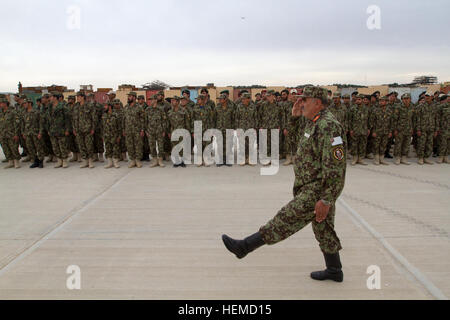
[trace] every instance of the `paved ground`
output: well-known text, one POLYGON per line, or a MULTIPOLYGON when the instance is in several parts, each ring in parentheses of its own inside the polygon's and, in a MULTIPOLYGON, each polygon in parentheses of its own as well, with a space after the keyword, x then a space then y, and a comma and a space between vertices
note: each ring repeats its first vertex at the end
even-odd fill
POLYGON ((419 166, 360 166, 348 168, 346 187, 337 205, 336 229, 344 247, 341 253, 345 276, 344 283, 318 282, 309 279, 309 272, 323 267, 323 258, 309 226, 286 241, 270 247, 265 246, 240 261, 228 253, 222 244, 220 236, 225 232, 234 237, 242 237, 254 232, 290 200, 293 177, 292 167, 282 167, 276 176, 260 176, 258 167, 156 168, 129 169, 124 166, 119 169, 79 169, 78 165, 65 169, 53 169, 51 165, 43 169, 0 169, 0 299, 114 299, 430 299, 450 297, 450 165, 419 166), (81 270, 81 290, 68 290, 66 268, 70 265, 78 265, 81 270), (379 266, 381 273, 381 289, 367 289, 367 268, 371 265, 379 266))

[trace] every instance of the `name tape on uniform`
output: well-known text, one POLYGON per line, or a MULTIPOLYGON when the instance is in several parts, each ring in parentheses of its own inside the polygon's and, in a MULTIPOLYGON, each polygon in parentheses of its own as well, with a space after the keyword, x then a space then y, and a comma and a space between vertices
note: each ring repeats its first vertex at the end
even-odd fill
POLYGON ((337 146, 335 145, 343 144, 343 140, 342 140, 341 136, 337 136, 339 137, 334 137, 331 142, 332 142, 332 146, 337 146))

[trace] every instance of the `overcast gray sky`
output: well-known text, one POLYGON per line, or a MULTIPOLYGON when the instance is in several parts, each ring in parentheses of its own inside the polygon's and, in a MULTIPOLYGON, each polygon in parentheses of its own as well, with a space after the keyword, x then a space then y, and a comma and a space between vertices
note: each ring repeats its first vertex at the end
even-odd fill
POLYGON ((90 0, 55 1, 43 0, 2 0, 0 4, 3 13, 0 22, 0 91, 16 91, 19 80, 24 86, 62 84, 77 90, 80 84, 92 84, 96 87, 115 87, 123 83, 141 84, 157 79, 164 81, 173 86, 202 85, 213 81, 217 86, 258 84, 292 86, 308 83, 325 85, 334 83, 379 84, 395 82, 410 83, 414 76, 428 74, 437 76, 440 82, 450 81, 450 18, 450 0, 371 0, 322 0, 310 1, 288 0, 271 1, 235 0, 146 1, 90 0), (366 23, 371 16, 366 10, 371 4, 380 8, 380 29, 369 30, 366 23))

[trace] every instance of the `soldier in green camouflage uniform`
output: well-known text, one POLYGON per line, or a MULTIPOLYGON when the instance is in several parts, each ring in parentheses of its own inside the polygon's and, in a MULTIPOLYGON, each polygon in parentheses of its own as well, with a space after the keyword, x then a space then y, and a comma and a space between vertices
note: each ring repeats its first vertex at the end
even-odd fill
POLYGON ((362 104, 363 95, 358 95, 355 101, 356 105, 353 105, 349 113, 349 129, 352 142, 352 165, 358 163, 363 165, 367 165, 363 160, 366 152, 367 138, 370 132, 368 127, 369 111, 367 107, 362 104))
POLYGON ((373 140, 374 162, 375 165, 388 165, 388 163, 384 161, 384 156, 388 140, 392 137, 393 126, 394 121, 393 110, 390 106, 387 105, 388 99, 387 97, 383 97, 379 102, 379 106, 374 108, 370 115, 369 122, 369 127, 373 140))
POLYGON ((342 267, 339 256, 339 252, 342 248, 338 237, 334 229, 335 203, 342 191, 344 186, 346 167, 345 145, 346 141, 342 126, 325 107, 328 103, 327 90, 317 87, 305 87, 303 93, 305 101, 301 107, 296 103, 293 107, 293 115, 297 116, 302 113, 307 118, 303 136, 300 139, 294 163, 295 180, 293 189, 294 199, 278 211, 275 217, 259 229, 259 231, 243 240, 235 240, 225 235, 221 236, 226 248, 240 258, 245 257, 248 253, 265 244, 271 245, 279 242, 294 234, 310 223, 312 223, 313 231, 325 258, 327 269, 323 271, 311 272, 311 278, 318 280, 332 279, 339 282, 343 281, 342 267))
POLYGON ((450 149, 450 96, 443 94, 439 96, 440 102, 438 112, 437 122, 439 125, 439 136, 438 134, 439 142, 439 148, 438 152, 439 158, 436 163, 449 163, 448 156, 450 149))
MULTIPOLYGON (((367 143, 366 147, 365 156, 364 157, 368 159, 374 159, 374 138, 370 133, 367 138, 367 143)), ((372 105, 371 102, 371 96, 369 95, 363 95, 363 107, 367 109, 368 111, 368 119, 370 119, 372 115, 376 108, 376 106, 372 105)))
MULTIPOLYGON (((152 98, 152 102, 145 112, 145 131, 148 138, 149 143, 149 147, 152 159, 151 160, 150 167, 157 167, 155 166, 165 167, 163 161, 165 154, 166 150, 164 146, 164 139, 168 130, 168 122, 166 112, 166 107, 165 103, 158 103, 158 94, 155 94, 152 98)), ((171 148, 169 148, 170 153, 171 148)))
POLYGON ((114 112, 114 105, 120 106, 120 100, 115 99, 108 103, 106 112, 103 113, 102 118, 102 135, 105 146, 106 151, 105 156, 108 162, 105 166, 106 169, 110 168, 114 165, 115 168, 120 168, 119 161, 121 151, 120 146, 120 142, 123 137, 122 120, 117 112, 114 112))
POLYGON ((27 145, 27 149, 29 153, 30 158, 33 160, 33 164, 31 164, 30 168, 34 168, 38 167, 43 168, 43 162, 45 155, 44 145, 42 135, 44 124, 41 120, 40 114, 39 110, 33 108, 32 101, 27 101, 27 109, 23 117, 22 128, 21 132, 24 139, 27 145))
POLYGON ((433 164, 433 162, 428 159, 432 154, 433 144, 433 137, 437 136, 436 125, 436 120, 435 107, 432 101, 432 96, 428 94, 425 95, 426 102, 422 105, 418 111, 417 124, 417 134, 418 138, 417 147, 418 163, 421 165, 425 163, 428 164, 433 164))
POLYGON ((84 92, 77 92, 77 102, 74 107, 72 120, 73 122, 73 132, 77 139, 78 146, 81 154, 82 162, 79 168, 85 168, 89 166, 89 168, 94 168, 94 163, 93 159, 94 153, 94 140, 95 126, 97 123, 97 115, 93 105, 86 102, 86 97, 84 92))
MULTIPOLYGON (((180 107, 180 100, 187 100, 176 96, 171 99, 171 103, 172 107, 169 111, 167 115, 168 127, 167 132, 169 139, 174 130, 180 129, 184 129, 190 132, 192 132, 190 119, 188 113, 188 111, 184 108, 180 107)), ((174 168, 179 166, 186 167, 183 160, 175 158, 176 159, 172 159, 174 168)), ((172 149, 180 142, 178 141, 172 141, 172 149)), ((184 153, 179 156, 184 157, 184 153)))
MULTIPOLYGON (((211 128, 214 128, 213 119, 213 112, 206 104, 206 100, 204 96, 200 95, 197 98, 197 103, 193 109, 191 123, 191 127, 194 128, 194 121, 202 121, 202 138, 205 132, 205 131, 211 128)), ((207 144, 207 142, 202 140, 202 146, 201 150, 197 150, 197 154, 203 155, 203 151, 207 144)), ((201 167, 202 165, 209 166, 209 164, 205 164, 204 159, 201 164, 196 165, 201 167)))
POLYGON ((402 94, 402 103, 395 106, 394 113, 394 133, 395 143, 394 148, 395 164, 397 165, 402 164, 409 165, 407 159, 411 143, 411 138, 413 131, 413 126, 412 121, 413 113, 411 101, 411 97, 409 93, 402 94))
POLYGON ((95 125, 94 140, 93 144, 94 148, 93 161, 95 162, 99 161, 104 162, 103 154, 104 152, 104 144, 102 138, 102 116, 104 112, 104 106, 96 101, 94 93, 88 93, 88 103, 92 105, 92 107, 95 111, 97 121, 95 125))
MULTIPOLYGON (((164 99, 164 91, 161 90, 156 93, 157 107, 162 110, 164 111, 165 115, 164 115, 167 120, 167 114, 170 109, 171 109, 171 105, 164 99)), ((160 154, 163 158, 163 160, 169 161, 169 156, 171 152, 171 143, 170 139, 168 135, 164 135, 163 140, 163 144, 162 153, 161 151, 160 154)), ((164 124, 166 126, 167 124, 168 123, 164 124)))
POLYGON ((289 91, 284 89, 281 93, 281 102, 279 103, 281 111, 281 125, 283 148, 285 154, 286 160, 283 164, 285 166, 292 164, 293 156, 295 152, 295 133, 294 129, 289 125, 292 123, 290 120, 292 116, 292 110, 293 102, 289 98, 289 91))
POLYGON ((227 148, 231 154, 232 150, 233 144, 233 139, 226 139, 226 129, 235 129, 235 111, 232 106, 228 104, 228 100, 226 96, 222 94, 218 98, 219 102, 215 110, 216 118, 216 122, 214 127, 222 132, 223 143, 222 147, 223 163, 218 163, 215 165, 219 167, 223 165, 231 166, 232 158, 227 160, 227 148))
MULTIPOLYGON (((150 153, 149 144, 147 135, 144 135, 143 142, 143 156, 141 160, 142 161, 150 161, 150 157, 149 159, 150 153)), ((148 107, 148 105, 145 101, 145 96, 143 95, 139 95, 137 98, 137 102, 144 110, 145 112, 148 107)))
POLYGON ((135 167, 142 168, 141 158, 142 160, 143 142, 143 138, 145 134, 145 112, 143 108, 136 103, 137 94, 134 92, 130 92, 128 95, 128 104, 124 108, 123 126, 124 134, 126 141, 127 149, 128 153, 129 163, 128 167, 131 168, 135 167))
POLYGON ((50 99, 51 105, 47 112, 47 117, 48 125, 47 123, 48 130, 52 144, 53 151, 57 159, 57 163, 54 168, 61 168, 59 167, 67 168, 68 166, 67 160, 69 152, 68 148, 67 139, 69 135, 70 127, 70 118, 69 113, 67 109, 62 102, 59 102, 58 100, 60 93, 53 93, 50 99))
POLYGON ((72 95, 68 97, 68 101, 66 105, 68 111, 68 115, 70 124, 70 132, 68 138, 67 136, 68 144, 68 149, 72 152, 72 156, 69 162, 81 162, 81 157, 75 135, 73 133, 73 126, 74 108, 76 97, 72 95))
POLYGON ((18 150, 19 146, 19 139, 21 122, 20 121, 20 117, 15 109, 11 107, 7 99, 3 98, 4 99, 0 99, 0 108, 3 110, 0 114, 0 142, 8 164, 4 168, 6 169, 14 167, 16 168, 20 168, 20 161, 21 157, 18 150))
POLYGON ((349 131, 349 127, 350 111, 352 107, 351 103, 350 96, 349 94, 345 94, 342 96, 343 102, 342 106, 345 111, 345 124, 344 128, 346 131, 347 142, 347 146, 348 150, 351 150, 351 139, 349 131))
POLYGON ((41 116, 45 124, 44 125, 43 139, 47 158, 46 163, 52 162, 56 162, 56 157, 53 151, 53 148, 51 142, 50 136, 48 130, 48 124, 49 122, 47 118, 48 116, 48 111, 51 107, 51 104, 49 100, 50 99, 50 95, 48 94, 44 94, 41 99, 42 101, 42 106, 40 110, 41 116))
POLYGON ((280 108, 275 101, 275 94, 274 90, 270 90, 266 93, 267 101, 262 103, 261 108, 261 121, 260 128, 267 129, 267 156, 270 157, 271 155, 271 129, 280 129, 282 113, 280 108))
MULTIPOLYGON (((18 115, 21 122, 22 123, 23 122, 23 118, 27 108, 27 96, 23 94, 17 94, 13 97, 16 103, 16 110, 18 115)), ((21 155, 21 157, 26 157, 21 161, 23 162, 27 162, 31 160, 29 156, 29 151, 28 153, 26 142, 23 137, 21 132, 20 134, 19 139, 19 146, 22 147, 23 151, 21 155)))
MULTIPOLYGON (((235 117, 235 127, 238 129, 242 129, 244 132, 250 129, 255 129, 255 133, 257 133, 257 112, 255 104, 251 100, 251 96, 248 92, 241 95, 241 104, 238 105, 235 117)), ((249 158, 250 148, 254 148, 249 143, 250 141, 244 137, 245 140, 243 145, 244 147, 245 162, 239 165, 243 166, 247 164, 254 166, 254 164, 249 162, 249 158)))

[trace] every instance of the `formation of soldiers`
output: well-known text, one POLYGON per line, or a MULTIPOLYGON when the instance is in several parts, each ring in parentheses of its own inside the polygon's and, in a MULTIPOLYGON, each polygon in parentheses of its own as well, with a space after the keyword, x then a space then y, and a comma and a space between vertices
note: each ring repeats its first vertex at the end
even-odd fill
MULTIPOLYGON (((105 168, 120 167, 119 162, 128 160, 128 167, 142 167, 142 162, 151 160, 150 167, 164 167, 176 142, 171 141, 171 133, 176 129, 185 129, 194 134, 194 121, 202 121, 202 133, 211 128, 220 129, 225 137, 225 129, 279 129, 279 153, 281 159, 286 159, 284 165, 291 165, 297 151, 298 138, 307 122, 305 117, 292 117, 292 105, 301 97, 295 89, 278 92, 271 90, 257 94, 254 101, 247 90, 241 90, 236 101, 230 99, 228 90, 221 91, 216 103, 210 99, 208 90, 204 87, 194 103, 190 98, 189 90, 182 91, 182 96, 165 99, 163 91, 159 91, 146 102, 145 96, 139 96, 134 92, 130 92, 125 107, 112 91, 108 95, 108 102, 104 104, 96 103, 94 94, 81 91, 65 100, 60 92, 42 95, 35 104, 24 95, 16 94, 14 98, 16 103, 13 107, 4 96, 0 96, 0 143, 6 157, 4 168, 20 168, 20 162, 32 161, 30 168, 42 168, 44 162, 56 162, 55 168, 67 168, 70 162, 81 162, 80 168, 95 168, 94 163, 107 161, 105 168), (24 150, 19 155, 19 146, 24 150)), ((433 95, 426 93, 421 95, 417 104, 412 104, 410 94, 403 94, 400 101, 395 92, 383 97, 377 92, 371 95, 362 95, 355 92, 350 96, 336 93, 330 96, 328 108, 344 128, 353 165, 365 165, 364 158, 373 159, 375 165, 387 165, 385 158, 391 158, 390 149, 394 146, 394 164, 409 164, 407 160, 411 144, 415 147, 419 164, 433 164, 430 158, 433 153, 439 157, 436 163, 448 163, 448 154, 450 146, 449 119, 449 96, 438 92, 433 95)), ((173 167, 186 167, 181 158, 173 161, 173 167)), ((268 130, 268 155, 270 156, 270 130, 268 130)), ((247 151, 245 164, 250 164, 247 151)), ((246 151, 250 148, 246 140, 246 151)), ((223 143, 224 154, 227 146, 223 143)))

